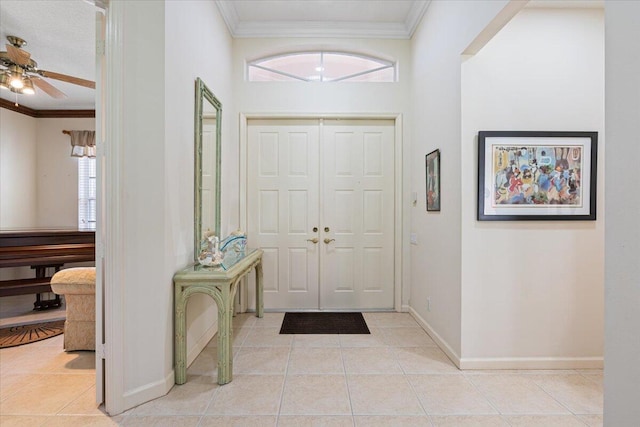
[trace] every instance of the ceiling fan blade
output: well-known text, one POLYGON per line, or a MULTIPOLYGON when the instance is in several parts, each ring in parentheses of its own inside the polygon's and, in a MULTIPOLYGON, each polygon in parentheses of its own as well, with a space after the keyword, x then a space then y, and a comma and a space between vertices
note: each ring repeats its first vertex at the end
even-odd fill
POLYGON ((89 88, 95 89, 95 82, 75 77, 63 74, 42 70, 38 70, 38 72, 41 76, 58 80, 82 86, 89 88))
POLYGON ((30 60, 31 54, 28 52, 21 49, 17 48, 10 44, 6 44, 7 53, 10 59, 15 63, 21 65, 28 65, 30 60))
POLYGON ((31 76, 31 80, 38 88, 42 90, 50 96, 57 99, 62 99, 67 98, 67 95, 62 92, 46 81, 45 80, 35 76, 31 76))

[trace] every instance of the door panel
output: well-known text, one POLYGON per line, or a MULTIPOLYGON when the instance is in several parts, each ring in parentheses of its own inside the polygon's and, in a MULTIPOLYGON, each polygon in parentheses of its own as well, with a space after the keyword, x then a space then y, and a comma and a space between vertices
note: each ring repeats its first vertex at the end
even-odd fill
MULTIPOLYGON (((249 120, 248 125, 248 227, 249 246, 263 248, 265 307, 270 309, 392 309, 394 301, 394 133, 394 121, 383 120, 249 120)), ((249 301, 253 301, 251 288, 249 301)))
POLYGON ((318 156, 319 136, 318 121, 298 120, 274 120, 264 121, 254 120, 249 122, 248 131, 248 244, 253 247, 260 247, 266 252, 263 258, 265 307, 271 309, 304 308, 318 308, 318 245, 307 240, 319 237, 312 229, 318 226, 319 210, 318 156))
POLYGON ((323 233, 320 270, 321 274, 320 309, 393 309, 394 279, 394 222, 394 122, 381 120, 369 121, 325 120, 322 133, 323 184, 321 216, 323 226, 328 226, 331 232, 323 233), (331 239, 325 244, 324 239, 331 239))

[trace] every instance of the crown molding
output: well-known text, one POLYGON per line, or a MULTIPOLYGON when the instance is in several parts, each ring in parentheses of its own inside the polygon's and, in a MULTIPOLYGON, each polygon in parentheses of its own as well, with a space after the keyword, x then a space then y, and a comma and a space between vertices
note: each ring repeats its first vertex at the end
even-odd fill
POLYGON ((431 3, 432 0, 428 0, 423 2, 414 2, 411 10, 408 14, 405 23, 406 32, 410 35, 408 38, 412 38, 422 19, 431 3))
POLYGON ((233 38, 267 38, 290 37, 325 37, 358 38, 405 39, 411 38, 432 0, 416 1, 403 23, 342 22, 330 21, 241 21, 233 1, 216 1, 217 6, 230 33, 233 38))
POLYGON ((95 118, 95 110, 36 110, 20 105, 16 106, 16 103, 0 98, 0 108, 3 108, 35 118, 95 118))

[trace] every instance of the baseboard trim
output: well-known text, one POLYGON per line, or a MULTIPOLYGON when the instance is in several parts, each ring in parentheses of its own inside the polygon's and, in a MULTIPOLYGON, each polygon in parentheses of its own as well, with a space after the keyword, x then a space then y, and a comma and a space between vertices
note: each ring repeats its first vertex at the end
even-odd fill
POLYGON ((124 393, 123 400, 125 411, 139 405, 167 394, 171 389, 175 383, 175 374, 173 368, 165 377, 164 379, 145 385, 124 393))
POLYGON ((566 369, 602 369, 604 365, 604 361, 603 357, 514 357, 510 358, 461 358, 459 368, 463 370, 478 370, 499 369, 503 370, 508 369, 520 369, 527 370, 532 369, 536 370, 545 369, 551 370, 566 369))
POLYGON ((217 332, 217 319, 213 324, 197 341, 190 349, 187 349, 187 367, 191 365, 191 364, 197 357, 207 345, 217 332))
POLYGON ((421 317, 413 308, 409 307, 409 312, 423 329, 427 332, 436 343, 459 369, 464 370, 509 370, 507 369, 538 370, 545 369, 549 370, 572 369, 602 369, 604 365, 604 357, 511 357, 503 358, 499 357, 491 358, 460 358, 447 343, 445 340, 436 333, 426 320, 421 317))
POLYGON ((461 366, 460 358, 457 354, 439 334, 437 334, 424 318, 423 318, 411 307, 409 307, 409 312, 414 318, 418 323, 427 333, 434 341, 438 346, 449 358, 457 367, 461 369, 460 364, 461 366))
POLYGON ((401 308, 401 312, 410 312, 411 308, 409 305, 402 305, 401 308))

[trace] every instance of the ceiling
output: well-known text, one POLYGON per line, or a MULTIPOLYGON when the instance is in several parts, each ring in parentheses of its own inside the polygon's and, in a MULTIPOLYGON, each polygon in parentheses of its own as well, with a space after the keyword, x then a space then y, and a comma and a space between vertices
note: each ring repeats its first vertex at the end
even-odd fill
MULTIPOLYGON (((89 80, 95 80, 95 6, 82 0, 0 0, 0 50, 5 51, 6 35, 18 36, 27 41, 23 49, 31 53, 31 58, 36 61, 40 69, 69 75, 89 80)), ((66 94, 68 98, 61 100, 53 99, 36 87, 36 95, 18 95, 18 103, 23 106, 38 110, 45 109, 93 109, 95 104, 95 90, 51 79, 45 79, 51 84, 66 94)), ((3 89, 0 94, 3 99, 15 102, 17 94, 3 89)))
POLYGON ((282 0, 218 0, 217 4, 233 37, 363 37, 409 39, 423 16, 431 0, 377 0, 373 1, 353 0, 306 0, 302 1, 282 0))
MULTIPOLYGON (((432 0, 217 0, 217 5, 233 37, 345 37, 410 38, 432 0)), ((0 41, 4 47, 7 35, 19 36, 29 43, 23 48, 30 52, 40 69, 56 72, 95 81, 95 4, 101 4, 104 0, 0 0, 0 41)), ((36 95, 18 95, 18 104, 37 110, 58 109, 94 109, 95 90, 50 79, 50 83, 68 95, 67 99, 55 100, 36 88, 36 95)), ((533 0, 528 5, 535 7, 602 7, 603 0, 533 0)), ((16 97, 14 93, 2 90, 0 96, 14 103, 16 97)))

